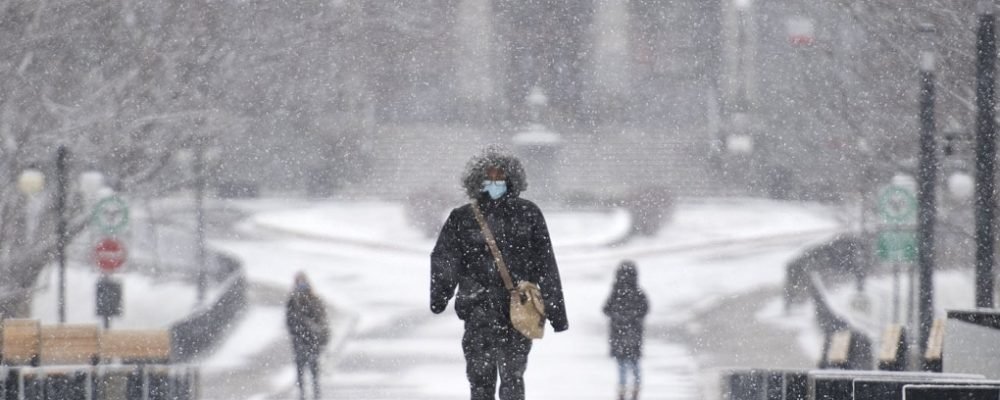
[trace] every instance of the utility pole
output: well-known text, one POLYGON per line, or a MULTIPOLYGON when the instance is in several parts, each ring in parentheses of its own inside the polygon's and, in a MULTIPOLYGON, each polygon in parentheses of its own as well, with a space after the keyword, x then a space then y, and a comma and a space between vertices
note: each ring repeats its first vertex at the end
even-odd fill
POLYGON ((194 163, 193 167, 194 171, 195 197, 195 209, 196 229, 195 233, 196 241, 196 261, 198 265, 197 278, 197 303, 202 304, 205 298, 207 286, 205 227, 204 204, 205 179, 204 168, 204 140, 199 140, 194 151, 194 163))
POLYGON ((60 145, 57 150, 56 159, 56 181, 57 185, 56 190, 55 206, 56 218, 56 255, 58 263, 58 281, 57 298, 58 319, 59 323, 66 323, 66 249, 68 238, 66 215, 65 214, 68 180, 66 168, 68 153, 66 146, 60 145))
POLYGON ((976 307, 993 308, 993 290, 994 238, 995 180, 996 136, 994 118, 995 94, 995 60, 997 56, 995 27, 994 4, 992 0, 980 0, 978 4, 979 24, 977 39, 977 87, 976 91, 977 123, 975 169, 975 221, 976 229, 975 302, 976 307))
MULTIPOLYGON (((924 37, 923 42, 924 49, 920 53, 920 122, 918 180, 917 200, 918 204, 917 229, 918 251, 918 296, 919 354, 924 354, 933 318, 933 301, 934 235, 936 212, 935 196, 936 196, 935 184, 937 176, 937 169, 934 110, 935 106, 935 55, 933 51, 933 42, 930 37, 924 37)), ((923 36, 932 36, 933 26, 924 25, 919 29, 923 36)))

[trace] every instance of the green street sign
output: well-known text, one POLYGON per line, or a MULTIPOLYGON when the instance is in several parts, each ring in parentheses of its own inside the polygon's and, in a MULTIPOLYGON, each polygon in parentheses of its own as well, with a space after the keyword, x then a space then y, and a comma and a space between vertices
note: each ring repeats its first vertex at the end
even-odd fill
POLYGON ((112 196, 99 201, 94 207, 92 215, 92 222, 107 234, 113 234, 118 232, 127 226, 129 218, 129 211, 126 203, 120 198, 116 196, 112 196))
POLYGON ((879 196, 878 203, 879 213, 885 223, 897 225, 910 224, 915 224, 916 218, 917 201, 913 193, 908 190, 898 186, 889 186, 882 190, 879 196))
POLYGON ((917 256, 917 243, 915 231, 883 231, 878 233, 877 242, 877 254, 880 259, 885 262, 912 262, 916 260, 917 256))

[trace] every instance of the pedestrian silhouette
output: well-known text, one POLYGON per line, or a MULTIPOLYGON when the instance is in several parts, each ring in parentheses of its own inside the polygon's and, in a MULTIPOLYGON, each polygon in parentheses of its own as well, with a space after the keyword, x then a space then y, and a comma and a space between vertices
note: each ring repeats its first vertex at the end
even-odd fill
POLYGON ((294 286, 286 305, 286 322, 291 338, 296 366, 296 383, 299 390, 299 399, 306 399, 306 388, 305 381, 307 373, 311 376, 314 399, 320 399, 320 380, 319 357, 329 340, 329 328, 324 303, 314 292, 305 274, 300 272, 295 275, 294 286))
POLYGON ((608 316, 610 321, 609 340, 611 356, 616 359, 618 367, 618 400, 625 400, 629 394, 631 400, 638 399, 641 383, 641 369, 639 364, 642 353, 644 330, 644 320, 649 308, 647 297, 639 286, 636 266, 633 261, 626 260, 621 262, 616 272, 612 290, 603 308, 604 314, 608 316), (631 391, 627 383, 630 371, 632 379, 631 391))
MULTIPOLYGON (((430 307, 435 314, 443 312, 451 298, 455 297, 455 311, 466 325, 462 343, 472 400, 495 400, 497 376, 500 380, 499 395, 500 400, 523 400, 525 396, 523 376, 533 341, 511 324, 511 309, 512 295, 508 288, 528 282, 538 283, 546 318, 556 332, 565 331, 568 327, 560 278, 545 220, 540 210, 534 203, 518 196, 527 187, 524 170, 519 160, 500 148, 488 147, 482 154, 472 158, 467 165, 462 182, 471 203, 454 209, 441 230, 431 256, 431 280, 430 307), (488 235, 495 237, 495 247, 490 242, 488 235), (509 279, 501 275, 506 268, 509 279)), ((542 326, 544 319, 535 328, 542 326)))

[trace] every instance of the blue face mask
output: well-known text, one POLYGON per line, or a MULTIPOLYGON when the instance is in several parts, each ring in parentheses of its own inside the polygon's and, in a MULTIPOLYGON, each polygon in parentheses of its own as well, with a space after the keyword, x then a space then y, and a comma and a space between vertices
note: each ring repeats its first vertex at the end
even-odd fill
POLYGON ((507 186, 506 181, 501 180, 497 181, 484 180, 483 183, 483 191, 489 193, 490 197, 494 200, 498 199, 505 194, 507 190, 507 186))

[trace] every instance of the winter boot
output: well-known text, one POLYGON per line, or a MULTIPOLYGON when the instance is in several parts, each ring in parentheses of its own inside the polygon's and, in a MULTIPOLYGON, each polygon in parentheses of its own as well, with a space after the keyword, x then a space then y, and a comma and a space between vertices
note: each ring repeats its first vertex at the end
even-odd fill
POLYGON ((619 386, 617 400, 626 400, 626 387, 624 386, 619 386))
POLYGON ((639 396, 639 388, 640 387, 636 386, 631 393, 631 400, 638 400, 639 396))

